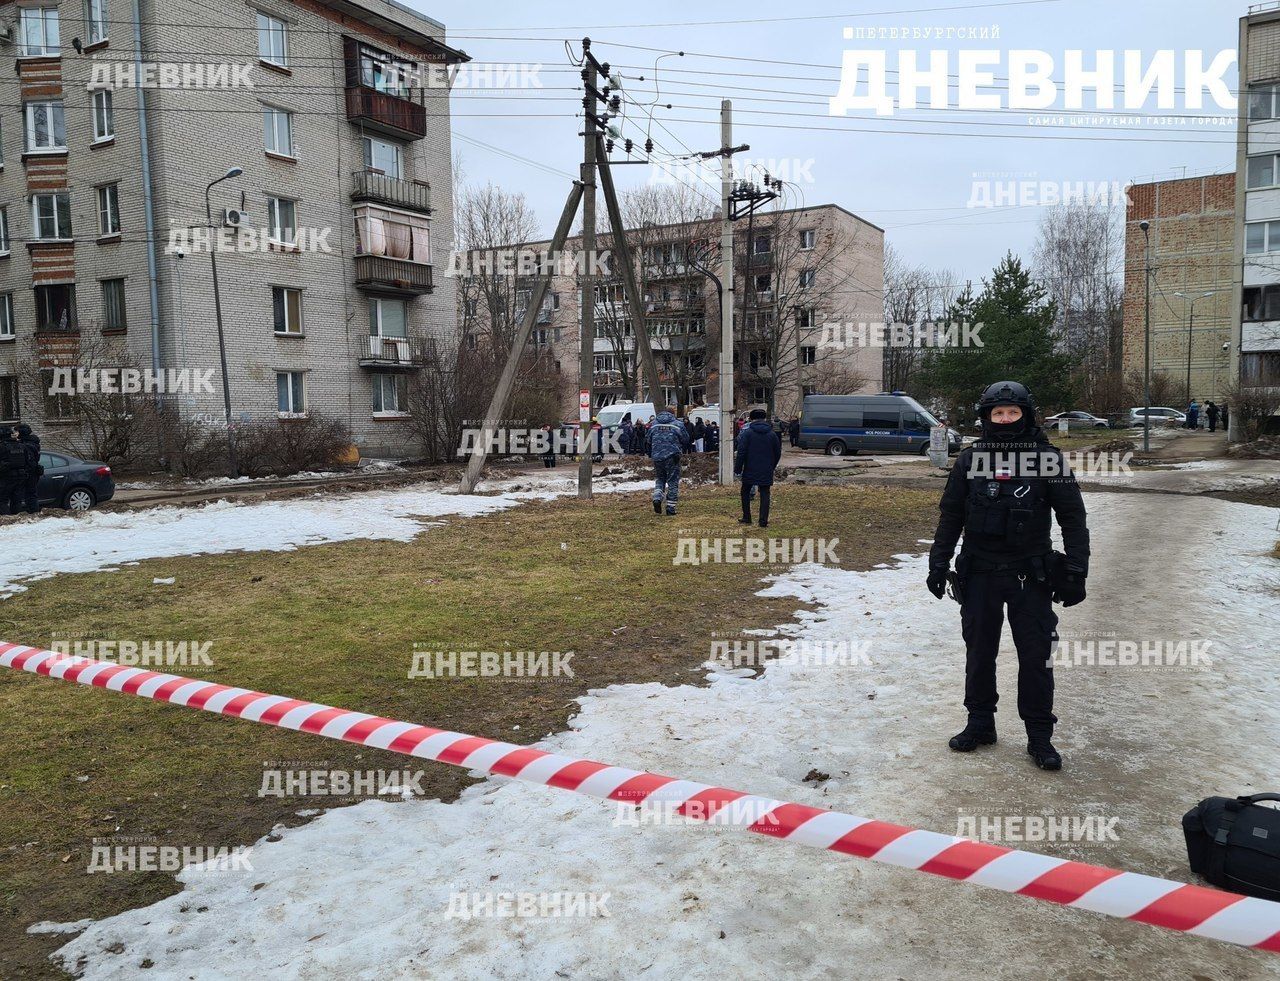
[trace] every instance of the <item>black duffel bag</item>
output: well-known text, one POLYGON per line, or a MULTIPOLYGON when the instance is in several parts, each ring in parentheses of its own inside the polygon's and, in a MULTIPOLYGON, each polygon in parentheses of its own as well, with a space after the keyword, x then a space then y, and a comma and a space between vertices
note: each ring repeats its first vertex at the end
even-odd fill
POLYGON ((1182 822, 1191 870, 1215 886, 1259 898, 1280 902, 1280 809, 1260 805, 1260 801, 1280 801, 1280 793, 1262 793, 1238 798, 1207 797, 1185 815, 1182 822))

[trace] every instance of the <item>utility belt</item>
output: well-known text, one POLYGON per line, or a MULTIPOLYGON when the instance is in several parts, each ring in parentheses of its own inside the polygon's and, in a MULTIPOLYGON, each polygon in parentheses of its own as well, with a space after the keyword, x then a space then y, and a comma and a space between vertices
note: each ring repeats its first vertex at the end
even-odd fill
POLYGON ((963 604, 969 577, 975 573, 1001 575, 1013 575, 1053 587, 1054 578, 1065 563, 1065 556, 1051 550, 1044 553, 1010 558, 985 556, 972 550, 962 549, 955 563, 955 571, 947 575, 950 595, 958 603, 963 604))

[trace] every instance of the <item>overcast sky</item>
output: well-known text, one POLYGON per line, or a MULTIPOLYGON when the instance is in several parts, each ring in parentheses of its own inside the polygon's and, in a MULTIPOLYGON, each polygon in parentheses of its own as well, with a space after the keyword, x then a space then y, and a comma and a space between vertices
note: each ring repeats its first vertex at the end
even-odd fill
MULTIPOLYGON (((827 99, 837 93, 843 50, 884 48, 893 69, 902 46, 916 49, 922 66, 933 49, 947 49, 953 74, 960 49, 996 49, 1003 53, 995 74, 1007 78, 1009 49, 1045 50, 1055 58, 1054 80, 1062 81, 1064 51, 1080 48, 1089 67, 1097 50, 1177 51, 1177 103, 1168 113, 1220 117, 1226 113, 1211 102, 1198 111, 1185 105, 1183 59, 1186 49, 1204 50, 1206 64, 1221 50, 1234 50, 1243 6, 1216 0, 1050 0, 956 5, 956 0, 856 0, 844 3, 786 4, 748 0, 720 3, 657 0, 628 6, 547 0, 534 4, 406 0, 447 26, 449 40, 480 62, 538 65, 539 88, 460 91, 453 101, 455 145, 467 183, 491 182, 526 193, 549 235, 581 156, 578 74, 563 45, 591 35, 595 53, 630 77, 626 87, 637 104, 654 101, 654 61, 663 50, 687 54, 661 58, 656 76, 662 92, 650 124, 645 110, 629 106, 624 132, 641 141, 651 132, 662 158, 719 145, 718 99, 729 96, 734 102, 734 143, 749 143, 752 161, 768 161, 799 186, 788 191, 788 203, 836 203, 885 228, 888 238, 908 259, 975 278, 985 275, 1008 248, 1030 256, 1041 207, 968 208, 975 182, 1016 180, 1107 183, 1232 170, 1235 128, 1187 118, 1158 126, 1140 118, 1137 125, 1034 125, 1029 111, 897 110, 891 117, 860 109, 844 117, 829 116, 827 99), (995 27, 995 40, 844 40, 843 28, 995 27)), ((616 170, 622 186, 667 178, 671 172, 636 166, 616 170)), ((718 185, 708 172, 700 178, 678 163, 674 169, 718 201, 718 185)), ((1234 95, 1237 74, 1233 64, 1224 78, 1234 95)), ((1113 117, 1126 111, 1119 96, 1113 117)))

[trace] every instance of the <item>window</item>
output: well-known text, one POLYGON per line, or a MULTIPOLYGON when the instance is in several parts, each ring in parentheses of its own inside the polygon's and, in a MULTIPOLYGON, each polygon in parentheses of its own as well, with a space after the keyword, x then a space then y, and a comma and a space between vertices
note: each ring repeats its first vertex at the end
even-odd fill
POLYGON ((7 207, 0 207, 0 255, 8 255, 11 249, 7 207))
POLYGON ((1277 118, 1277 91, 1280 87, 1274 84, 1251 85, 1248 90, 1248 118, 1250 122, 1277 118))
POLYGON ((369 170, 379 171, 388 176, 398 179, 402 177, 402 150, 399 144, 367 135, 363 140, 364 166, 369 170))
POLYGON ((882 409, 871 407, 863 407, 863 428, 870 430, 887 430, 896 431, 900 424, 900 412, 895 409, 882 409))
POLYGON ((86 18, 90 45, 107 40, 108 34, 107 0, 86 0, 86 18))
POLYGON ((408 397, 408 379, 406 375, 393 373, 375 374, 373 381, 373 402, 372 407, 374 415, 407 415, 408 397))
POLYGON ((1247 322, 1274 321, 1280 319, 1280 285, 1271 286, 1245 287, 1243 293, 1243 302, 1242 321, 1247 322))
POLYGON ((769 395, 769 390, 768 386, 755 386, 752 390, 752 401, 758 403, 767 403, 769 395))
POLYGON ((801 345, 800 350, 801 357, 800 360, 802 365, 812 365, 816 363, 816 346, 812 345, 801 345))
POLYGON ((376 337, 407 338, 407 306, 406 301, 374 297, 369 300, 370 316, 370 335, 376 337))
POLYGON ((0 420, 7 422, 16 422, 20 420, 20 406, 18 396, 18 376, 0 376, 0 420))
POLYGON ((70 196, 66 191, 33 195, 32 200, 33 229, 37 239, 46 240, 70 239, 72 235, 71 223, 70 196))
POLYGON ((771 237, 767 234, 763 235, 756 235, 753 242, 752 252, 756 255, 767 255, 771 253, 771 237))
POLYGON ((799 231, 800 243, 801 250, 812 250, 816 244, 816 229, 803 229, 799 231))
POLYGON ((410 262, 431 264, 429 220, 426 216, 411 214, 371 205, 362 205, 354 209, 358 254, 378 255, 410 262))
POLYGON ((44 407, 44 416, 46 421, 64 421, 75 420, 77 413, 77 407, 74 395, 63 391, 61 387, 55 388, 57 380, 53 369, 42 369, 40 373, 44 407))
POLYGON ((381 50, 362 43, 359 47, 360 75, 360 84, 400 98, 409 98, 411 94, 410 80, 416 72, 410 63, 398 60, 381 50))
POLYGON ((38 286, 34 288, 37 323, 37 330, 43 332, 57 331, 62 332, 78 330, 74 284, 59 284, 58 285, 38 286))
POLYGON ((1246 237, 1245 250, 1246 254, 1256 254, 1280 251, 1280 221, 1246 223, 1246 237))
POLYGON ((799 328, 803 330, 812 330, 816 328, 817 324, 817 310, 811 307, 800 309, 797 314, 797 320, 799 328))
POLYGON ((751 371, 757 372, 768 369, 771 365, 771 353, 766 349, 752 349, 749 353, 749 362, 751 371))
POLYGON ((9 341, 14 340, 16 335, 14 323, 13 304, 13 298, 11 293, 0 294, 0 341, 9 341))
POLYGON ((258 38, 260 58, 264 61, 281 66, 288 66, 287 26, 283 20, 258 12, 257 17, 258 38))
POLYGON ((119 235, 121 231, 117 184, 102 185, 97 189, 99 220, 99 231, 101 236, 112 236, 119 235))
POLYGON ((52 7, 29 7, 21 9, 20 18, 20 55, 29 57, 38 56, 56 56, 60 55, 58 8, 52 7))
POLYGON ((273 298, 274 330, 275 334, 302 335, 301 290, 294 288, 272 287, 273 298))
POLYGON ((113 95, 110 89, 102 89, 95 92, 93 96, 94 136, 95 142, 111 139, 115 136, 113 111, 113 95))
POLYGON ((800 271, 798 283, 800 288, 811 288, 815 285, 816 277, 816 271, 813 269, 804 269, 800 271))
POLYGON ((1277 177, 1280 173, 1277 169, 1277 154, 1266 154, 1258 156, 1252 156, 1247 159, 1247 179, 1246 186, 1251 189, 1274 186, 1280 182, 1277 177))
POLYGON ((30 152, 53 151, 66 151, 66 146, 64 106, 62 100, 49 100, 40 102, 26 103, 25 108, 26 134, 26 150, 30 152))
POLYGON ((280 244, 291 245, 296 244, 296 205, 294 201, 280 198, 268 197, 269 237, 270 241, 280 244))
POLYGON ((263 113, 264 123, 264 136, 265 148, 268 152, 286 156, 294 156, 292 137, 292 114, 281 109, 266 108, 263 113))
POLYGON ((103 331, 125 331, 127 327, 127 318, 125 298, 125 280, 121 278, 102 280, 103 322, 103 331))
POLYGON ((305 372, 277 372, 276 376, 278 403, 278 413, 283 416, 296 416, 305 414, 306 410, 305 391, 305 372))

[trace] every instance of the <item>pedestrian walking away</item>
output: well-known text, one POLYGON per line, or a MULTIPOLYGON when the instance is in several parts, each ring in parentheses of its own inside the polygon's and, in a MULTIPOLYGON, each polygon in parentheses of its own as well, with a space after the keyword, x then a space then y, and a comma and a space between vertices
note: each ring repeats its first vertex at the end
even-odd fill
POLYGON ((668 406, 656 416, 648 428, 647 439, 647 450, 654 466, 655 483, 653 493, 653 507, 655 514, 662 514, 665 506, 665 513, 672 516, 676 514, 682 454, 689 451, 691 444, 690 434, 684 424, 676 418, 673 407, 668 406))
POLYGON ((1019 663, 1017 708, 1028 736, 1027 752, 1041 769, 1060 770, 1063 761, 1051 741, 1057 718, 1053 713, 1054 680, 1051 659, 1057 638, 1054 600, 1069 608, 1085 600, 1090 550, 1084 503, 1073 475, 1035 420, 1035 403, 1026 386, 1007 380, 987 387, 979 403, 982 437, 956 458, 940 502, 940 517, 929 558, 928 589, 940 600, 949 588, 961 606, 962 633, 966 648, 965 703, 969 723, 948 745, 963 753, 996 741, 996 661, 1006 609, 1019 663), (1051 534, 1054 516, 1060 525, 1065 555, 1052 551, 1051 534), (962 534, 963 541, 953 574, 950 560, 962 534))
POLYGON ((760 497, 759 527, 766 528, 769 523, 772 486, 776 469, 782 454, 781 438, 769 422, 765 410, 751 410, 749 423, 738 436, 735 458, 735 475, 742 480, 740 493, 742 512, 740 523, 749 525, 752 521, 751 502, 754 490, 758 489, 760 497))
POLYGON ((1197 402, 1193 399, 1190 403, 1187 413, 1186 428, 1194 430, 1198 428, 1199 420, 1200 408, 1197 402))
POLYGON ((43 475, 44 469, 40 462, 40 439, 26 423, 17 426, 17 434, 26 451, 26 477, 24 487, 24 507, 27 513, 37 514, 41 511, 38 491, 40 479, 43 475))
POLYGON ((792 418, 787 428, 789 441, 791 447, 795 448, 799 446, 800 428, 800 418, 792 418))

